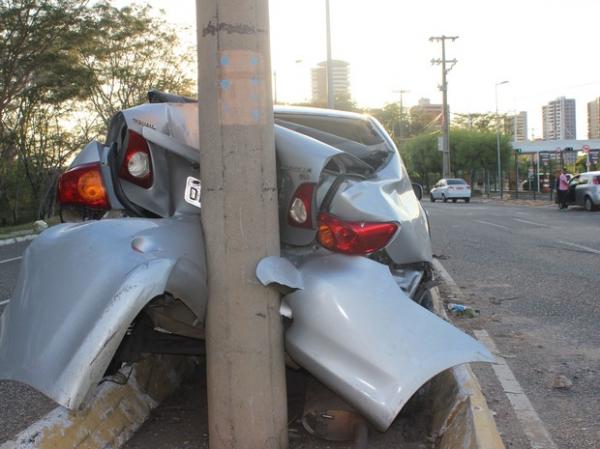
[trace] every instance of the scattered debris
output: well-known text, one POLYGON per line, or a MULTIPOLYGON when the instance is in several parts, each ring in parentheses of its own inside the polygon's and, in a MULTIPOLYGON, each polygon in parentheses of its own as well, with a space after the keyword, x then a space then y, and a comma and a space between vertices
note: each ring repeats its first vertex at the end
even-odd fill
POLYGON ((33 223, 33 228, 35 232, 39 233, 48 228, 48 224, 43 220, 38 220, 33 223))
POLYGON ((479 316, 480 310, 471 308, 472 307, 461 304, 453 303, 447 303, 447 309, 456 315, 472 318, 479 316))
POLYGON ((551 388, 556 389, 566 390, 571 388, 573 385, 572 381, 566 376, 561 374, 556 374, 550 383, 551 388))

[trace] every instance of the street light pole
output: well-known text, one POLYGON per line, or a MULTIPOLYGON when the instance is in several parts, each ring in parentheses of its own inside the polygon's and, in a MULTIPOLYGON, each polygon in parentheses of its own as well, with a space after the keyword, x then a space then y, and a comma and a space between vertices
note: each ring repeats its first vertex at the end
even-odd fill
POLYGON ((495 102, 496 124, 496 132, 497 154, 497 179, 499 184, 500 192, 500 198, 503 199, 503 187, 501 175, 501 161, 500 144, 499 123, 498 100, 498 86, 509 83, 506 79, 505 81, 499 82, 495 84, 495 102))
POLYGON ((328 109, 335 109, 335 102, 333 80, 333 68, 331 52, 331 38, 330 15, 330 5, 329 0, 326 0, 326 36, 327 54, 326 71, 327 89, 328 109))

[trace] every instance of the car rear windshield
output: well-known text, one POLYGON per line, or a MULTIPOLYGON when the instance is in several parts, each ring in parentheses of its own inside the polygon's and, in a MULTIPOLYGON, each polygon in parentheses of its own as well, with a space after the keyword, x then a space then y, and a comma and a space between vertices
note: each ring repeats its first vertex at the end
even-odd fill
POLYGON ((360 159, 368 164, 376 170, 385 164, 393 152, 393 149, 389 147, 381 135, 368 120, 348 117, 334 117, 323 115, 308 115, 280 113, 275 116, 275 123, 323 142, 360 159))
POLYGON ((462 185, 467 184, 465 180, 461 179, 448 179, 447 182, 448 185, 462 185))

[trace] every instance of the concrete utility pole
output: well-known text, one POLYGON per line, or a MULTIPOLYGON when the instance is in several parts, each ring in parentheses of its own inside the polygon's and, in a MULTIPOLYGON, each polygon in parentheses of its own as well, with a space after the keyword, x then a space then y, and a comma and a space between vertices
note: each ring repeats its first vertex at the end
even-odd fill
POLYGON ((333 65, 331 53, 331 37, 330 14, 330 5, 329 0, 326 0, 326 36, 327 54, 326 71, 327 89, 328 109, 335 109, 335 97, 333 81, 333 65))
POLYGON ((445 178, 450 176, 451 167, 450 166, 449 124, 449 115, 447 97, 447 82, 446 77, 448 73, 453 67, 457 63, 457 59, 446 60, 445 51, 445 44, 446 40, 450 40, 454 42, 460 36, 433 36, 428 39, 432 42, 441 42, 442 46, 442 59, 432 59, 430 63, 442 66, 442 84, 440 88, 443 94, 443 177, 445 178), (447 64, 451 64, 449 68, 447 68, 447 64))
POLYGON ((202 194, 202 222, 206 238, 210 300, 208 305, 206 334, 207 354, 209 444, 211 449, 283 449, 287 447, 286 391, 282 325, 279 313, 279 294, 274 290, 262 287, 255 278, 255 267, 262 257, 279 254, 279 237, 269 39, 268 0, 197 0, 199 116, 202 194))
POLYGON ((393 93, 398 93, 400 97, 400 103, 399 101, 400 111, 400 121, 398 133, 399 134, 397 136, 399 143, 402 137, 402 129, 404 121, 404 114, 403 99, 403 95, 410 92, 409 90, 405 90, 401 89, 399 90, 393 90, 393 93))

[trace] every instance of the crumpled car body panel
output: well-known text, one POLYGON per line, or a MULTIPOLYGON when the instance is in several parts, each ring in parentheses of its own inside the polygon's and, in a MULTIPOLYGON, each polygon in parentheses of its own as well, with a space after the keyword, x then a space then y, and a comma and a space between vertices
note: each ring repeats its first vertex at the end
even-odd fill
MULTIPOLYGON (((378 430, 385 431, 411 396, 427 381, 444 370, 468 362, 493 362, 493 357, 483 345, 411 300, 397 285, 386 266, 366 258, 332 254, 328 256, 308 257, 297 266, 298 274, 292 274, 286 259, 278 270, 269 271, 263 266, 259 279, 265 283, 274 282, 285 285, 287 280, 301 278, 302 287, 285 296, 283 307, 292 321, 286 332, 286 350, 292 359, 363 414, 378 430)), ((275 260, 271 259, 267 265, 276 266, 275 260)))
POLYGON ((81 405, 91 387, 100 381, 129 326, 137 315, 150 300, 168 291, 177 297, 186 298, 187 305, 203 320, 206 306, 206 269, 202 239, 181 239, 182 235, 202 232, 198 217, 193 219, 118 219, 59 225, 46 230, 25 250, 20 274, 13 297, 0 318, 0 378, 16 380, 30 385, 65 407, 73 409, 81 405))

